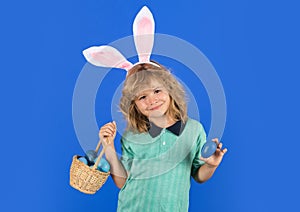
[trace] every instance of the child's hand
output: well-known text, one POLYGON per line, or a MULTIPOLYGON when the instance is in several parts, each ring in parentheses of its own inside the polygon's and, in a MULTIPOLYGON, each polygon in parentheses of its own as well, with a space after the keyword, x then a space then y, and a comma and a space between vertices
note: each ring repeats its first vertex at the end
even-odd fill
POLYGON ((224 155, 227 151, 227 148, 223 149, 222 148, 222 143, 219 143, 219 142, 218 138, 215 138, 211 140, 217 144, 217 148, 214 154, 208 158, 205 158, 201 157, 200 159, 205 162, 208 166, 213 167, 218 167, 221 162, 224 155))
POLYGON ((117 129, 117 127, 115 121, 114 121, 106 124, 100 128, 99 135, 100 140, 103 142, 103 145, 108 145, 112 147, 114 150, 114 140, 116 135, 117 129))

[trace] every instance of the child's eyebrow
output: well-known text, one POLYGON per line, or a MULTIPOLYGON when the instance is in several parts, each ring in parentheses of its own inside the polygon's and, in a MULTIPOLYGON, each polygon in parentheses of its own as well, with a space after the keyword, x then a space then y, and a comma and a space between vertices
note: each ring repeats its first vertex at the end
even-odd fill
POLYGON ((150 91, 152 90, 150 89, 148 90, 144 90, 136 95, 136 99, 137 98, 141 96, 146 95, 147 91, 151 90, 150 91))
POLYGON ((163 89, 163 86, 156 86, 158 87, 154 87, 147 89, 146 89, 137 94, 137 96, 141 96, 147 94, 145 93, 149 92, 159 89, 163 89))
POLYGON ((153 90, 160 90, 164 89, 164 86, 156 86, 158 87, 154 87, 153 90))

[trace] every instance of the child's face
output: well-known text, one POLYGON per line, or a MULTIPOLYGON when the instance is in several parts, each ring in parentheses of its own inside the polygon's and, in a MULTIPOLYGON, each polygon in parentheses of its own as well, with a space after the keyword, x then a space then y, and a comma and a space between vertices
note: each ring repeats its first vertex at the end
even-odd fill
POLYGON ((146 89, 139 93, 135 101, 135 103, 141 113, 146 116, 151 120, 151 118, 156 118, 161 117, 166 114, 166 113, 169 108, 170 102, 170 97, 168 92, 167 91, 160 83, 156 82, 152 82, 149 86, 150 87, 146 89))

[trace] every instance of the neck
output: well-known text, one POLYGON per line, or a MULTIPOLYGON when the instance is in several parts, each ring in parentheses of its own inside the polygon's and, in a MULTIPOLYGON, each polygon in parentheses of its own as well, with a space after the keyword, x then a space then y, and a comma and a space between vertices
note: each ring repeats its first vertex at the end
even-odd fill
POLYGON ((156 117, 152 117, 148 120, 152 122, 157 126, 162 128, 166 128, 172 125, 177 121, 173 119, 174 118, 168 117, 164 115, 165 116, 156 117))

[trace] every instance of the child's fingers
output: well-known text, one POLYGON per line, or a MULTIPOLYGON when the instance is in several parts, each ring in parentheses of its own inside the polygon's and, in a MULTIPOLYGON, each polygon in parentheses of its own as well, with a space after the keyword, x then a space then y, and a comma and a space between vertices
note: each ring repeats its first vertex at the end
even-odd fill
POLYGON ((99 137, 105 140, 107 140, 103 138, 110 138, 108 137, 114 138, 116 134, 116 125, 115 121, 111 122, 110 122, 101 127, 101 128, 99 132, 99 137))
POLYGON ((111 125, 109 125, 109 129, 111 130, 113 136, 115 136, 117 132, 117 129, 116 122, 111 122, 111 125))
POLYGON ((109 132, 112 136, 114 134, 115 130, 112 126, 108 126, 106 129, 106 132, 109 132))
POLYGON ((219 142, 219 139, 217 138, 213 138, 212 141, 217 142, 219 142))
POLYGON ((114 124, 113 123, 109 123, 106 125, 106 129, 108 129, 112 132, 115 132, 116 128, 114 124))
POLYGON ((116 125, 115 121, 108 123, 108 127, 113 131, 115 132, 116 130, 116 125))
POLYGON ((228 150, 227 149, 227 148, 223 148, 225 149, 221 150, 224 155, 228 150))
POLYGON ((223 144, 224 143, 219 142, 218 138, 215 138, 211 140, 216 143, 217 147, 217 149, 221 150, 219 151, 224 151, 222 150, 223 144))
POLYGON ((222 158, 224 154, 228 151, 227 148, 222 149, 220 148, 219 150, 219 147, 216 151, 216 156, 222 156, 222 158))
POLYGON ((218 146, 219 142, 219 139, 217 138, 213 138, 212 141, 216 143, 218 146))
POLYGON ((116 123, 114 120, 112 123, 115 129, 117 128, 116 123))
POLYGON ((217 148, 222 149, 222 145, 223 145, 221 142, 217 144, 217 148))
POLYGON ((105 137, 106 136, 113 136, 115 132, 114 128, 108 125, 104 125, 106 126, 103 126, 100 130, 99 134, 105 137))
POLYGON ((222 149, 223 145, 221 142, 217 145, 217 150, 218 150, 222 153, 224 154, 228 151, 227 148, 222 149))
POLYGON ((104 132, 101 134, 103 137, 107 137, 112 136, 112 133, 110 132, 104 132))
POLYGON ((113 121, 112 124, 114 128, 114 132, 116 135, 117 130, 117 126, 115 121, 113 121))

